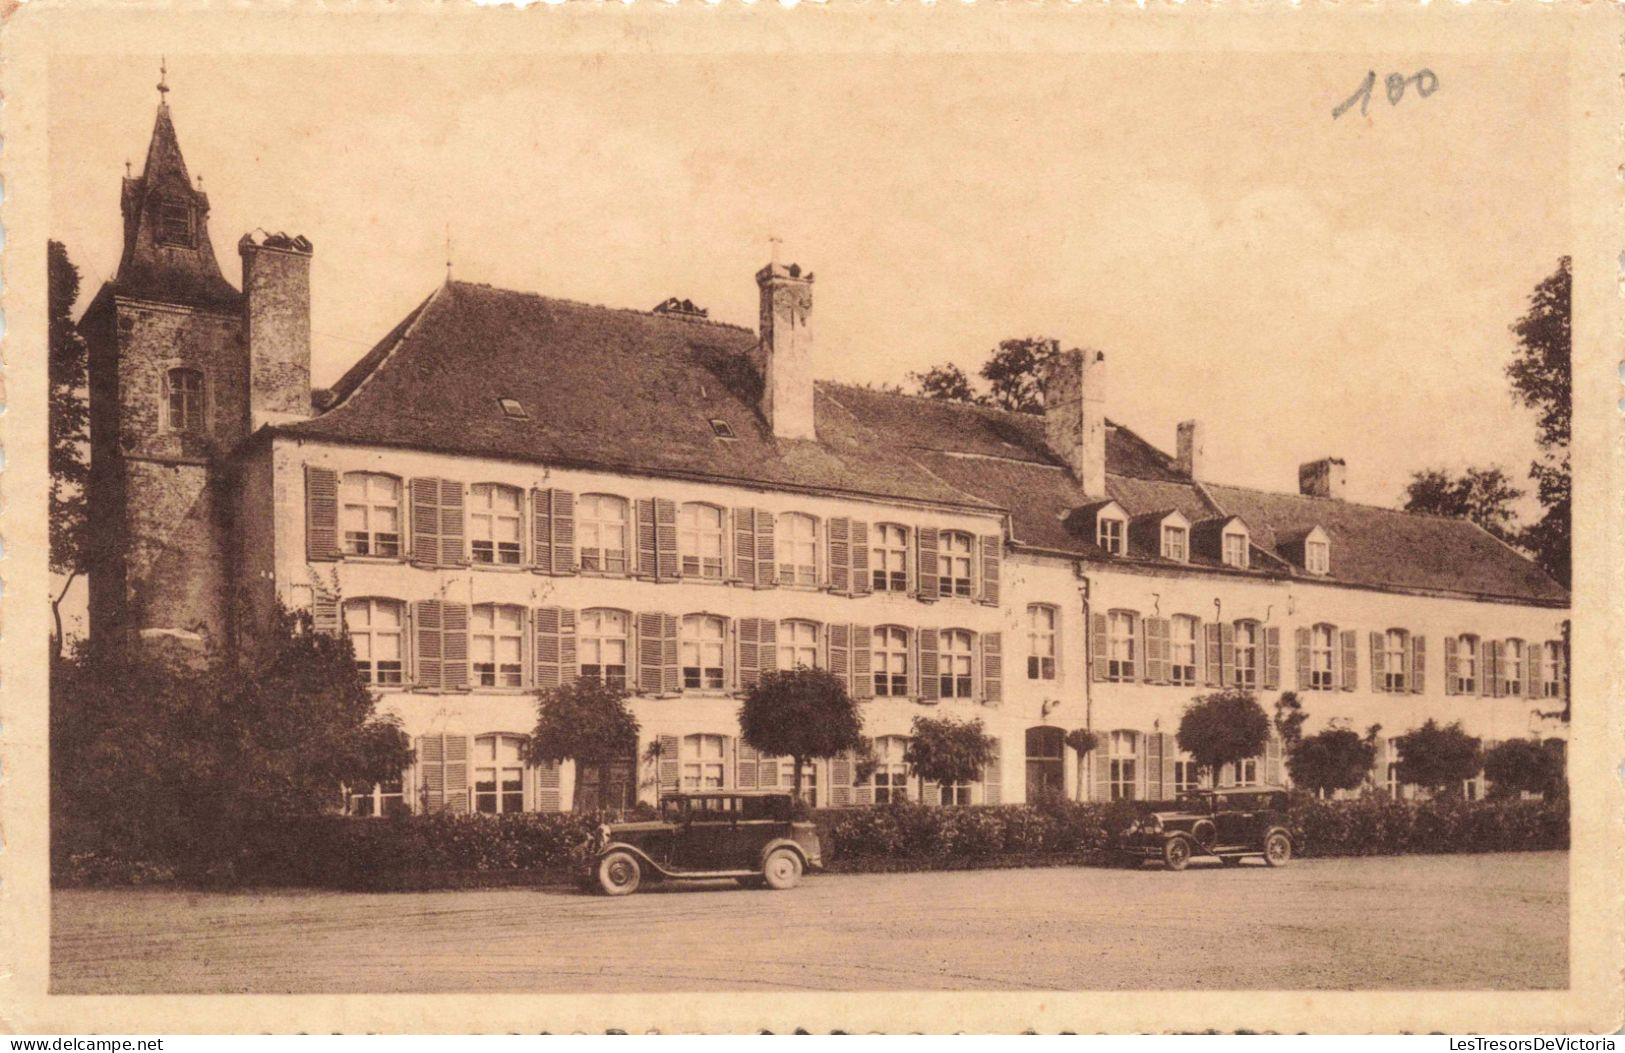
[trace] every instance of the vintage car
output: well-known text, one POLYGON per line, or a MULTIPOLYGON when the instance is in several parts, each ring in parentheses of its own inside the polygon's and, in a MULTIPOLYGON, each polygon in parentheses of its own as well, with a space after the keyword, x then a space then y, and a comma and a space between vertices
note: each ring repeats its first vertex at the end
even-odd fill
POLYGON ((1202 790, 1181 795, 1176 801, 1149 804, 1125 834, 1123 840, 1124 857, 1134 866, 1147 859, 1160 859, 1171 872, 1184 870, 1193 857, 1217 858, 1227 865, 1234 865, 1248 857, 1261 857, 1268 866, 1279 867, 1290 861, 1294 847, 1286 819, 1287 796, 1284 790, 1236 789, 1202 790))
POLYGON ((607 824, 599 828, 590 875, 600 891, 611 896, 629 895, 647 880, 733 878, 746 887, 793 888, 806 870, 822 868, 820 843, 812 823, 794 820, 792 795, 773 791, 713 791, 672 794, 661 799, 658 819, 607 824))

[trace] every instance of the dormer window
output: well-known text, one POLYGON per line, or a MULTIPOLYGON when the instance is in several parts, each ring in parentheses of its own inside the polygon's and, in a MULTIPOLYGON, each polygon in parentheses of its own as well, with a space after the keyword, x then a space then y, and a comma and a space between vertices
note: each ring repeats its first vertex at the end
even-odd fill
POLYGON ((157 238, 160 244, 190 247, 194 246, 194 211, 191 204, 181 199, 171 198, 160 202, 158 211, 157 238))
POLYGON ((1246 532, 1234 528, 1225 530, 1222 536, 1222 562, 1228 566, 1245 569, 1249 566, 1249 540, 1246 532))
POLYGON ((1161 557, 1167 559, 1185 563, 1188 559, 1189 548, 1188 527, 1172 524, 1164 524, 1161 534, 1161 557))
POLYGON ((1121 519, 1101 515, 1097 521, 1097 544, 1107 553, 1113 555, 1124 555, 1125 522, 1121 519))
POLYGON ((1305 545, 1305 568, 1310 574, 1324 575, 1329 573, 1329 543, 1323 540, 1309 539, 1305 545))

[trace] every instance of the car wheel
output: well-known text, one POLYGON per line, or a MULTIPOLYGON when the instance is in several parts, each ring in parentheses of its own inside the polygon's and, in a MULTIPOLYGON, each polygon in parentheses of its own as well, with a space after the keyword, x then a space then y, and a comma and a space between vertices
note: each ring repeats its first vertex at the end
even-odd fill
POLYGON ((1277 831, 1270 834, 1266 839, 1264 847, 1264 860, 1268 866, 1275 867, 1285 866, 1291 860, 1292 852, 1292 846, 1289 836, 1283 832, 1277 831))
POLYGON ((599 862, 597 869, 598 886, 603 893, 610 896, 623 896, 636 892, 641 882, 641 867, 636 857, 626 851, 614 851, 603 857, 599 862))
POLYGON ((1165 842, 1163 849, 1163 859, 1167 869, 1173 871, 1183 871, 1189 863, 1192 854, 1191 843, 1186 837, 1174 837, 1165 842))
POLYGON ((770 853, 764 863, 762 879, 768 887, 777 890, 783 890, 795 887, 799 882, 802 872, 801 860, 792 850, 781 848, 770 853))

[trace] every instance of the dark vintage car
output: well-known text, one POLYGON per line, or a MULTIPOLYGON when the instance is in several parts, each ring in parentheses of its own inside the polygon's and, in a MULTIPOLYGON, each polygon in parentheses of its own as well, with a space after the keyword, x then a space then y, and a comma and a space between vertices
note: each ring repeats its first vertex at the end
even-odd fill
POLYGON ((1170 871, 1184 870, 1193 857, 1217 858, 1227 865, 1234 865, 1248 857, 1260 857, 1273 868, 1290 862, 1294 844, 1286 821, 1287 796, 1284 790, 1219 789, 1188 793, 1171 802, 1149 804, 1125 834, 1123 850, 1127 859, 1135 865, 1146 859, 1160 859, 1170 871))
POLYGON ((746 887, 793 888, 806 870, 822 868, 819 841, 813 823, 794 820, 791 794, 767 791, 714 791, 676 794, 662 798, 658 819, 607 824, 600 827, 590 875, 602 893, 617 896, 635 892, 645 880, 733 878, 746 887))

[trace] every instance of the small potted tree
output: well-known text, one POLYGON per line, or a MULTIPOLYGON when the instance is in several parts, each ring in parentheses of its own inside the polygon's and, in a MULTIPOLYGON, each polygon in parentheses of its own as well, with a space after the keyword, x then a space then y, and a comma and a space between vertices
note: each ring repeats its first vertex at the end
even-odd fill
POLYGON ((1076 768, 1077 782, 1075 799, 1082 801, 1085 797, 1085 772, 1087 756, 1099 746, 1099 737, 1089 728, 1075 728, 1067 733, 1064 740, 1066 745, 1075 751, 1078 757, 1076 768))

